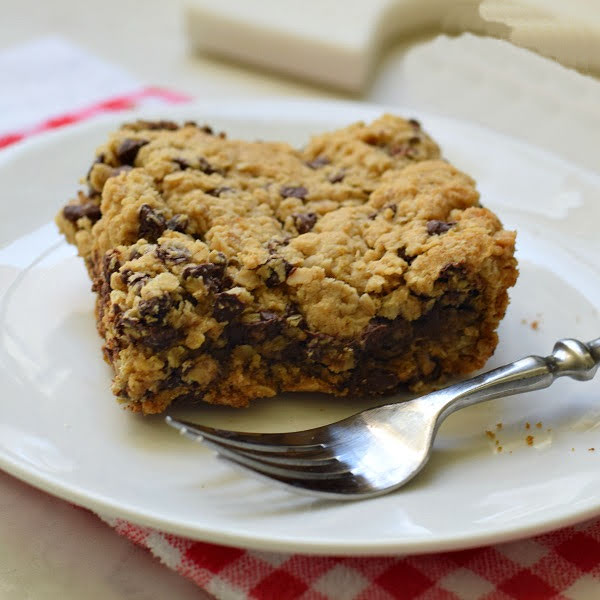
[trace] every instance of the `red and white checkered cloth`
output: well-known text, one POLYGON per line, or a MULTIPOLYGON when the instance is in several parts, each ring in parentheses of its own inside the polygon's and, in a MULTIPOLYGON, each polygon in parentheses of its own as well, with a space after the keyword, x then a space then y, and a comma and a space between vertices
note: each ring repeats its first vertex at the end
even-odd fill
MULTIPOLYGON (((600 519, 525 540, 475 549, 418 556, 352 557, 316 556, 263 552, 228 547, 186 539, 129 523, 120 519, 105 520, 120 534, 148 550, 164 564, 189 579, 220 600, 532 600, 563 599, 592 600, 600 599, 600 519)), ((148 103, 172 103, 186 101, 186 96, 153 87, 144 87, 43 120, 37 124, 0 133, 0 148, 6 147, 34 134, 68 125, 103 113, 121 111, 148 103)))
POLYGON ((167 566, 190 579, 220 600, 510 600, 536 600, 559 599, 596 600, 600 598, 600 521, 589 522, 525 540, 474 549, 417 556, 353 557, 311 556, 253 551, 189 540, 117 519, 109 522, 117 532, 149 550, 167 566))

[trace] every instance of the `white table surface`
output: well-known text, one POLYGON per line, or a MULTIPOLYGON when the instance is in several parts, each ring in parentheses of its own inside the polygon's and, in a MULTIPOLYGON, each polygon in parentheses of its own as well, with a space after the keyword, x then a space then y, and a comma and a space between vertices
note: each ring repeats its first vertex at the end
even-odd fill
MULTIPOLYGON (((600 130, 600 84, 503 42, 466 36, 459 38, 437 38, 430 36, 396 44, 384 57, 368 90, 359 99, 394 105, 406 105, 479 122, 546 147, 577 162, 600 171, 598 152, 589 152, 593 134, 600 130), (560 130, 548 126, 549 119, 559 114, 560 130)), ((38 599, 142 600, 207 598, 197 587, 158 563, 148 552, 136 547, 116 534, 91 513, 54 498, 0 473, 0 597, 7 600, 38 599)), ((189 54, 183 35, 181 0, 108 0, 92 4, 63 0, 21 0, 17 2, 1 1, 0 49, 47 34, 57 34, 126 69, 142 81, 171 88, 204 99, 276 96, 332 98, 347 96, 260 71, 189 54)))

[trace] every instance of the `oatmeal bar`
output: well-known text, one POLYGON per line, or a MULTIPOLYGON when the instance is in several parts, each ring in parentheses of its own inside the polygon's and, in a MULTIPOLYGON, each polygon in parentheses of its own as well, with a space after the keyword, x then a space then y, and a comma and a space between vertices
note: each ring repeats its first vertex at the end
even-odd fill
POLYGON ((145 413, 161 412, 176 399, 183 398, 243 407, 252 399, 289 391, 323 392, 336 395, 392 393, 403 385, 415 391, 440 384, 448 377, 467 373, 482 366, 497 344, 496 328, 508 304, 507 289, 516 282, 515 233, 504 230, 496 215, 481 206, 473 180, 440 158, 439 149, 416 121, 386 115, 370 124, 359 123, 313 137, 302 151, 283 143, 230 140, 194 123, 138 122, 122 126, 99 151, 86 177, 88 189, 60 210, 56 223, 85 261, 97 295, 96 314, 106 359, 114 369, 113 393, 131 409, 145 413))

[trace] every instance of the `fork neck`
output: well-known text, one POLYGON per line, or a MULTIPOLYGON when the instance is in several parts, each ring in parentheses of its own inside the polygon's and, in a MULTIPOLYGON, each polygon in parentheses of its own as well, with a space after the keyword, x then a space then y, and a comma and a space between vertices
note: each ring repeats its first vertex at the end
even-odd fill
POLYGON ((501 397, 542 389, 551 385, 558 377, 566 376, 583 381, 593 378, 600 362, 600 337, 587 344, 573 339, 564 339, 555 344, 552 354, 546 357, 530 356, 485 373, 441 391, 442 396, 447 395, 447 402, 440 414, 439 423, 451 413, 464 407, 501 397))

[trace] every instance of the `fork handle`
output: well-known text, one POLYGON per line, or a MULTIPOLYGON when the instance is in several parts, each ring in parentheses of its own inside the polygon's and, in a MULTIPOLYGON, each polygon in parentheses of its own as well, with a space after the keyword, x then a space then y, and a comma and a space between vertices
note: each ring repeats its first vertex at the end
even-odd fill
POLYGON ((558 377, 567 376, 580 381, 591 380, 594 376, 600 363, 600 337, 587 343, 572 339, 561 339, 555 345, 551 355, 543 357, 533 355, 495 369, 440 391, 443 397, 445 391, 449 393, 449 401, 440 414, 439 423, 449 414, 467 406, 498 398, 549 387, 558 377))

